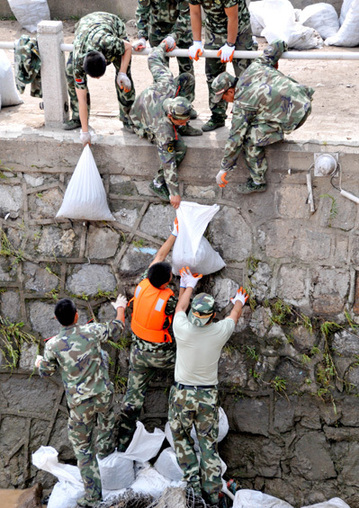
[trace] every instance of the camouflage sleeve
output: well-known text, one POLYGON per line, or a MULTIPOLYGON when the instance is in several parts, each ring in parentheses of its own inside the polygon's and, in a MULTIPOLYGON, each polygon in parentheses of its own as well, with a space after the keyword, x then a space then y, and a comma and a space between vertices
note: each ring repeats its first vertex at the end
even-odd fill
POLYGON ((166 306, 165 310, 165 314, 169 316, 174 314, 175 310, 178 300, 173 294, 168 300, 166 306))
POLYGON ((178 5, 179 14, 170 34, 176 42, 182 35, 184 35, 191 31, 190 14, 188 0, 184 1, 180 1, 178 5))
POLYGON ((249 126, 253 113, 245 110, 238 105, 235 104, 233 111, 233 115, 229 138, 226 143, 224 155, 221 162, 221 170, 229 171, 235 168, 238 157, 241 151, 244 138, 249 126))
POLYGON ((149 55, 148 60, 148 65, 150 70, 153 77, 154 83, 156 83, 156 87, 161 93, 161 86, 163 89, 163 93, 167 94, 168 90, 172 85, 174 81, 173 75, 166 63, 165 54, 165 45, 166 44, 162 43, 155 48, 153 52, 149 55))
POLYGON ((46 344, 44 352, 43 359, 40 364, 39 370, 39 374, 41 377, 45 377, 53 375, 56 371, 58 367, 58 363, 56 357, 51 350, 48 344, 46 344))
POLYGON ((138 32, 138 38, 144 38, 148 41, 148 30, 150 19, 150 0, 138 0, 138 3, 136 11, 136 24, 138 32))
POLYGON ((100 342, 105 342, 109 340, 110 339, 114 341, 115 342, 120 338, 122 333, 124 329, 124 325, 122 321, 116 319, 108 323, 100 324, 99 326, 103 328, 102 332, 99 337, 100 342))
POLYGON ((259 59, 260 63, 269 64, 274 67, 277 63, 281 56, 288 48, 285 42, 280 40, 276 40, 269 45, 264 49, 263 54, 259 59))
POLYGON ((177 170, 176 153, 174 146, 174 141, 171 141, 163 143, 157 143, 158 153, 163 170, 164 178, 169 191, 170 195, 173 196, 179 195, 179 187, 177 170))

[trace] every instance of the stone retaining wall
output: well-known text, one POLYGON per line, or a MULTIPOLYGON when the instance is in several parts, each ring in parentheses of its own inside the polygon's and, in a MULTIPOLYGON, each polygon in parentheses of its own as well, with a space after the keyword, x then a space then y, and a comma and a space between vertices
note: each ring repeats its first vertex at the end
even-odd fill
MULTIPOLYGON (((190 146, 181 171, 181 186, 185 198, 207 204, 218 203, 221 209, 209 225, 207 237, 228 264, 221 272, 206 278, 198 290, 210 291, 216 298, 219 318, 227 313, 231 306, 228 302, 238 285, 245 285, 251 296, 234 334, 224 349, 220 364, 221 403, 229 418, 230 432, 220 446, 221 456, 228 466, 228 477, 234 477, 240 487, 261 490, 285 500, 297 507, 339 496, 353 508, 359 508, 358 478, 359 423, 358 419, 359 343, 356 327, 359 312, 357 274, 359 262, 358 211, 356 204, 341 197, 327 178, 315 179, 316 214, 309 213, 305 175, 314 155, 306 148, 284 143, 268 150, 270 165, 268 190, 264 194, 241 197, 235 191, 238 175, 231 175, 231 182, 224 191, 210 183, 207 175, 219 167, 220 151, 210 160, 203 158, 191 139, 190 146), (291 154, 300 169, 289 176, 287 170, 289 148, 291 154)), ((62 461, 74 461, 66 430, 67 411, 60 378, 41 380, 33 370, 34 359, 44 340, 59 331, 52 314, 56 298, 72 296, 79 307, 81 324, 94 317, 102 321, 113 317, 114 311, 108 300, 123 289, 130 298, 139 276, 148 265, 154 252, 168 235, 175 215, 174 210, 149 194, 148 185, 157 165, 156 148, 128 134, 113 140, 110 145, 96 144, 92 149, 107 191, 109 205, 116 219, 114 223, 59 220, 54 219, 70 177, 81 151, 81 145, 45 134, 38 136, 1 140, 0 195, 1 254, 0 261, 0 315, 13 323, 26 323, 23 329, 31 332, 38 342, 22 343, 18 360, 14 341, 9 345, 2 340, 0 367, 1 390, 0 403, 0 484, 1 488, 26 487, 39 480, 49 489, 54 479, 30 465, 30 454, 41 445, 52 445, 58 450, 62 461)), ((143 418, 148 428, 165 423, 170 379, 158 376, 146 399, 143 418)), ((128 370, 128 341, 125 337, 119 349, 111 349, 111 372, 117 387, 116 408, 120 402, 128 370)), ((346 187, 358 195, 356 154, 347 153, 344 166, 346 187)))

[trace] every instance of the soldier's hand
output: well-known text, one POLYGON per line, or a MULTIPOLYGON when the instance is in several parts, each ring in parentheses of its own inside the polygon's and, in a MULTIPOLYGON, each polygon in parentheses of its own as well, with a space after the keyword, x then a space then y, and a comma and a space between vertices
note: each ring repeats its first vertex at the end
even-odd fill
POLYGON ((115 302, 111 302, 111 305, 117 310, 119 307, 126 308, 127 304, 127 300, 125 296, 121 294, 119 294, 115 302))
POLYGON ((240 301, 242 304, 243 307, 247 301, 249 297, 245 290, 241 287, 240 288, 237 292, 234 298, 231 298, 231 303, 232 301, 233 305, 238 301, 240 301))
POLYGON ((35 362, 35 367, 38 368, 39 368, 42 360, 43 360, 43 356, 41 355, 37 355, 35 362))
POLYGON ((188 51, 189 58, 192 60, 193 59, 196 61, 198 61, 199 57, 203 54, 203 46, 202 41, 193 41, 193 45, 191 45, 188 51))
POLYGON ((190 287, 194 289, 199 281, 203 276, 202 274, 192 274, 188 266, 187 267, 183 267, 180 271, 181 279, 180 286, 186 288, 190 287))
POLYGON ((145 49, 146 49, 146 41, 144 38, 140 38, 139 40, 134 42, 132 45, 133 49, 136 51, 141 51, 145 49))
POLYGON ((80 141, 82 142, 83 146, 86 146, 87 144, 91 145, 91 134, 89 132, 85 132, 81 130, 80 133, 80 141))
POLYGON ((122 89, 123 89, 125 93, 131 92, 130 91, 132 87, 131 81, 128 76, 124 73, 123 72, 119 72, 117 76, 117 83, 121 90, 122 89))
POLYGON ((235 47, 230 46, 229 47, 227 43, 225 45, 220 48, 217 54, 217 56, 220 56, 221 58, 221 62, 224 63, 228 62, 232 62, 233 58, 234 50, 235 52, 235 47))
POLYGON ((178 209, 179 206, 181 201, 181 197, 179 195, 173 196, 171 194, 170 198, 170 202, 172 206, 176 209, 178 209))
POLYGON ((228 180, 226 180, 227 171, 221 170, 217 173, 216 177, 216 181, 219 186, 219 187, 223 188, 228 184, 228 180))
POLYGON ((168 36, 161 42, 165 43, 165 48, 166 52, 169 52, 175 49, 176 45, 176 43, 173 37, 172 36, 168 36))

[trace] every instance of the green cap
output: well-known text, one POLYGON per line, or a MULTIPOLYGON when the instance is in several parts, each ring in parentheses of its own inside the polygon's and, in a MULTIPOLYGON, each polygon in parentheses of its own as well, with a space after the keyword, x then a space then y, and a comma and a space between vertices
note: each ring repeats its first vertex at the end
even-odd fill
POLYGON ((188 119, 190 117, 190 113, 192 108, 191 104, 186 98, 182 97, 177 97, 173 99, 168 99, 164 101, 164 107, 167 112, 175 119, 182 120, 188 119))
POLYGON ((212 89, 215 93, 215 97, 212 99, 215 104, 221 100, 222 100, 223 95, 229 88, 234 87, 236 82, 236 78, 227 72, 223 72, 217 76, 214 80, 212 84, 212 89))
POLYGON ((201 327, 207 324, 214 312, 214 308, 215 302, 214 298, 210 295, 206 293, 201 293, 194 297, 191 305, 191 309, 188 315, 188 320, 194 325, 201 327))

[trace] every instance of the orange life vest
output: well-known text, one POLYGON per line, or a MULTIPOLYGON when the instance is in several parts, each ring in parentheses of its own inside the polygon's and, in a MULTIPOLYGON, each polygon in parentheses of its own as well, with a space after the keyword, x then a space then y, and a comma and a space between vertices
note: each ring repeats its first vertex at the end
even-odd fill
POLYGON ((147 278, 139 283, 135 290, 131 327, 134 334, 144 340, 157 343, 168 342, 172 342, 171 336, 168 332, 168 328, 172 321, 173 316, 166 316, 165 309, 169 298, 174 294, 172 290, 168 288, 164 289, 159 289, 152 286, 147 278), (163 329, 166 318, 170 321, 167 328, 163 329))

